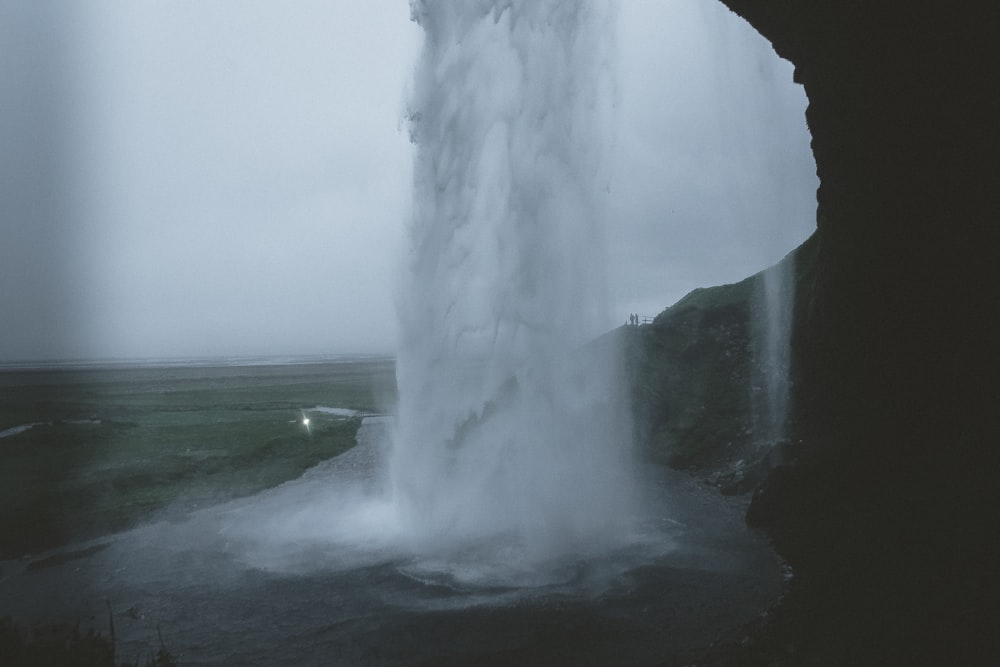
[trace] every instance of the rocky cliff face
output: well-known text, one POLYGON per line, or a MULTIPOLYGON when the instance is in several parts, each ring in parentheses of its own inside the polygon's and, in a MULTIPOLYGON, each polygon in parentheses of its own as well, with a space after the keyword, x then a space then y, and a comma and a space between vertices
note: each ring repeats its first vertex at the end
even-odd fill
POLYGON ((997 274, 998 164, 996 40, 1000 19, 996 2, 794 0, 722 0, 772 41, 776 51, 793 63, 810 101, 807 115, 819 177, 815 274, 801 284, 793 343, 797 387, 794 411, 808 451, 772 475, 754 500, 748 520, 767 529, 800 575, 780 626, 787 646, 761 644, 761 661, 777 662, 775 651, 798 650, 792 665, 811 657, 825 664, 984 662, 996 657, 998 525, 994 484, 998 445, 995 412, 997 274))
MULTIPOLYGON (((621 339, 637 425, 636 441, 642 444, 651 460, 690 472, 720 487, 723 493, 741 494, 753 489, 767 471, 780 463, 799 443, 795 423, 775 430, 769 390, 770 374, 774 371, 766 349, 768 312, 765 282, 769 273, 785 276, 796 284, 812 285, 818 237, 813 236, 775 266, 733 284, 695 290, 642 327, 623 326, 615 334, 621 339)), ((807 313, 809 289, 798 292, 807 299, 792 306, 793 315, 807 313)), ((783 413, 777 422, 789 422, 792 416, 783 413)))

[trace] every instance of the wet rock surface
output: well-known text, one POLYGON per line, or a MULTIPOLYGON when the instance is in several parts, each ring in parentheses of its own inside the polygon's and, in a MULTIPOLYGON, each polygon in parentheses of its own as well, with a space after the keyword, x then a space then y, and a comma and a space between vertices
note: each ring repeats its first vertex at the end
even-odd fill
POLYGON ((995 497, 996 431, 988 399, 997 369, 986 302, 998 302, 997 281, 991 276, 997 231, 981 223, 998 212, 998 102, 982 83, 997 77, 996 59, 989 53, 1000 14, 996 3, 900 2, 862 3, 722 0, 770 40, 779 54, 791 61, 810 101, 807 116, 819 178, 815 271, 798 283, 793 335, 794 417, 804 450, 769 475, 751 505, 750 520, 766 529, 797 572, 796 582, 777 618, 742 660, 758 664, 994 664, 1000 655, 995 634, 997 579, 990 574, 1000 553, 994 532, 984 527, 998 524, 995 497))

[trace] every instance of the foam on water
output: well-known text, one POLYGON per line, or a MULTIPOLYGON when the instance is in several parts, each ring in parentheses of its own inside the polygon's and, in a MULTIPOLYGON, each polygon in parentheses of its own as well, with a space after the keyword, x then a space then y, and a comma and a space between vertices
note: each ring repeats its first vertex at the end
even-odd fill
POLYGON ((32 422, 11 427, 0 431, 0 438, 10 437, 27 431, 37 426, 45 425, 45 422, 32 422))

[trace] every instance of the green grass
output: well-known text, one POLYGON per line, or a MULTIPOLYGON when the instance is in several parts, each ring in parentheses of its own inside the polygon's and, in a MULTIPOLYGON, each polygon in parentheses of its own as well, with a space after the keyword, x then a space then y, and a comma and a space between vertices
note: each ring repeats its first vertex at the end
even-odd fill
POLYGON ((752 422, 750 378, 752 371, 751 308, 753 278, 732 285, 696 290, 657 317, 650 326, 622 329, 626 347, 625 354, 636 417, 645 430, 642 439, 652 460, 676 467, 706 466, 726 458, 728 444, 745 445, 752 422))
POLYGON ((299 476, 305 469, 352 447, 360 421, 311 411, 309 429, 302 424, 303 411, 320 405, 375 412, 394 395, 394 369, 391 360, 304 365, 214 368, 191 367, 24 371, 0 372, 0 431, 35 422, 34 428, 0 438, 0 557, 12 557, 127 528, 145 519, 165 513, 178 513, 261 490, 299 476))

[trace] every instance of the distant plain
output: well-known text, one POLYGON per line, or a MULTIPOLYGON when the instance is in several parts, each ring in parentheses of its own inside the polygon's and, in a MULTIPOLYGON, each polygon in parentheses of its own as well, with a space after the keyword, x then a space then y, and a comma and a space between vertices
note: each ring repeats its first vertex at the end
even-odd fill
POLYGON ((133 527, 144 520, 181 515, 199 507, 256 492, 299 476, 305 469, 351 448, 363 414, 379 413, 395 400, 394 362, 386 358, 351 358, 337 361, 256 365, 158 365, 124 364, 0 370, 0 559, 14 558, 133 527))

